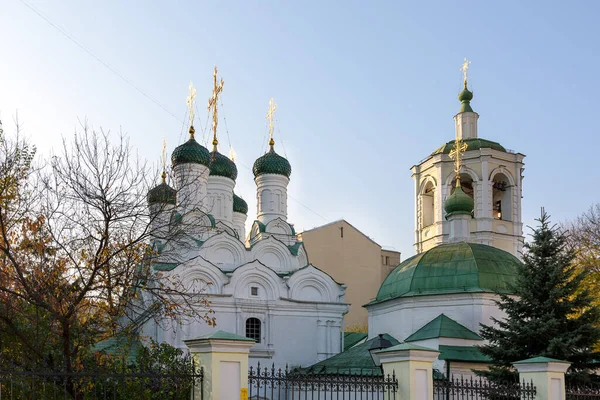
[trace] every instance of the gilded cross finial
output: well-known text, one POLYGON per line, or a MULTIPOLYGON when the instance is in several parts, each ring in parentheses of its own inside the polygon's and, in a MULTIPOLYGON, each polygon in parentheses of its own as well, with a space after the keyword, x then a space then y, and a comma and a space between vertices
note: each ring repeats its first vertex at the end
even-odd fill
POLYGON ((462 156, 466 150, 467 150, 468 146, 462 139, 457 136, 455 142, 454 148, 450 151, 449 155, 454 161, 454 169, 456 176, 456 187, 460 187, 460 176, 462 156))
POLYGON ((464 61, 460 69, 460 70, 463 74, 464 84, 465 90, 467 87, 467 75, 469 67, 469 65, 472 63, 465 58, 464 57, 464 61))
POLYGON ((193 139, 195 130, 194 131, 193 124, 195 112, 194 109, 194 101, 196 94, 196 90, 194 87, 192 82, 190 82, 189 89, 189 94, 187 98, 186 99, 186 104, 187 104, 189 108, 190 128, 189 127, 190 138, 193 139))
POLYGON ((162 172, 161 176, 162 180, 162 183, 166 183, 166 138, 163 138, 162 153, 161 157, 162 159, 162 172))
POLYGON ((274 134, 274 126, 275 112, 277 108, 277 104, 275 103, 273 98, 271 98, 269 102, 269 109, 266 118, 269 122, 269 138, 270 136, 269 144, 272 148, 274 145, 273 132, 274 134))
POLYGON ((215 65, 213 76, 213 90, 211 98, 209 98, 208 103, 208 111, 213 113, 212 129, 213 131, 213 141, 212 143, 215 151, 218 144, 217 136, 218 116, 218 105, 217 107, 218 98, 223 89, 224 81, 222 78, 220 82, 217 81, 217 74, 218 70, 215 65))

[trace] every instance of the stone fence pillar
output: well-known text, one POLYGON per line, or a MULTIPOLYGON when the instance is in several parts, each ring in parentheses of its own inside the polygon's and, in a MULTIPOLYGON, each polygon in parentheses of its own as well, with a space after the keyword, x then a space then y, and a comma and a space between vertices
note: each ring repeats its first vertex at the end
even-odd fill
POLYGON ((532 382, 536 389, 536 400, 565 400, 565 373, 571 364, 568 362, 545 357, 536 357, 530 359, 519 361, 513 364, 518 371, 520 381, 532 382))
POLYGON ((398 393, 395 399, 410 400, 433 400, 433 362, 440 353, 436 350, 420 346, 404 343, 386 349, 374 352, 374 358, 378 359, 386 376, 394 374, 397 378, 398 382, 398 393))
POLYGON ((196 399, 212 400, 225 399, 235 400, 239 399, 246 400, 248 396, 248 356, 250 347, 256 342, 252 339, 223 331, 218 331, 195 339, 184 341, 197 365, 204 368, 204 376, 202 388, 197 385, 194 389, 194 395, 196 399))

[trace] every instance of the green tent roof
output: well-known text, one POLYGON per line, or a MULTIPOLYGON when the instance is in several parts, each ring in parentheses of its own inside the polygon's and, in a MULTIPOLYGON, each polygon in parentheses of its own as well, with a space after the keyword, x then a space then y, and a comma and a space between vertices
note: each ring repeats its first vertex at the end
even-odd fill
POLYGON ((439 348, 440 354, 438 358, 441 360, 471 362, 488 363, 492 360, 482 353, 477 347, 471 346, 454 346, 440 345, 439 348))
POLYGON ((138 340, 119 335, 108 338, 97 343, 91 349, 93 353, 97 353, 101 352, 110 355, 124 358, 127 364, 135 364, 139 353, 143 347, 143 344, 138 340))
MULTIPOLYGON (((503 146, 496 142, 480 138, 469 138, 462 141, 468 146, 466 151, 477 150, 484 148, 489 148, 503 152, 508 152, 503 146)), ((455 146, 455 140, 451 140, 433 152, 431 155, 442 154, 449 154, 455 146)))
POLYGON ((397 298, 424 295, 447 294, 470 292, 496 292, 511 293, 512 288, 516 282, 516 272, 520 261, 510 253, 487 245, 462 242, 439 245, 406 260, 393 270, 383 282, 375 300, 368 304, 373 304, 397 298))
POLYGON ((483 340, 478 334, 472 331, 450 318, 443 314, 440 315, 425 325, 408 337, 405 341, 408 342, 442 337, 451 338, 455 338, 471 340, 483 340))
MULTIPOLYGON (((369 351, 371 343, 378 338, 375 337, 365 342, 357 345, 345 351, 302 370, 304 372, 309 372, 319 374, 334 374, 349 375, 353 374, 372 375, 382 375, 381 369, 375 365, 369 351)), ((394 345, 400 344, 397 340, 388 334, 384 334, 384 338, 390 341, 394 345)))
POLYGON ((369 334, 362 332, 345 332, 344 335, 344 351, 345 351, 357 344, 359 342, 366 338, 369 334))

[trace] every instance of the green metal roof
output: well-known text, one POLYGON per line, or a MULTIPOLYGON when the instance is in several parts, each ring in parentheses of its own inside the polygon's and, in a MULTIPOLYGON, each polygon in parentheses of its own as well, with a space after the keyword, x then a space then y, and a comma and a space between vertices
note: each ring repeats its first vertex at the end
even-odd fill
POLYGON ((345 332, 344 335, 344 351, 345 351, 357 344, 359 342, 366 338, 369 334, 362 332, 345 332))
POLYGON ((547 363, 551 362, 560 363, 569 363, 568 361, 560 360, 552 358, 539 356, 532 358, 515 362, 511 363, 514 364, 518 364, 539 363, 547 363))
POLYGON ((171 187, 164 182, 154 187, 148 191, 147 198, 148 204, 169 204, 176 205, 176 190, 171 187))
MULTIPOLYGON (((467 151, 478 150, 484 148, 489 148, 503 152, 508 152, 503 146, 496 142, 480 138, 470 138, 462 140, 467 146, 467 151)), ((432 155, 441 154, 449 154, 455 146, 454 144, 455 140, 451 140, 433 152, 432 155)))
POLYGON ((246 201, 234 193, 233 196, 233 211, 238 213, 247 214, 248 212, 248 205, 246 201))
POLYGON ((430 348, 413 344, 409 343, 401 343, 399 344, 391 347, 378 351, 378 353, 380 352, 384 353, 385 352, 395 351, 406 350, 417 350, 424 351, 437 352, 437 350, 430 348))
POLYGON ((143 344, 138 340, 129 338, 124 336, 118 335, 106 339, 95 344, 91 349, 93 353, 103 352, 108 355, 122 357, 129 364, 135 364, 140 351, 143 347, 143 344))
POLYGON ((440 345, 439 348, 440 354, 438 358, 441 360, 458 361, 487 363, 491 362, 491 359, 482 353, 477 347, 471 346, 454 346, 440 345))
POLYGON ((460 186, 457 186, 454 191, 444 202, 444 208, 447 214, 446 217, 447 218, 453 215, 464 214, 470 215, 474 208, 474 200, 468 195, 464 192, 460 186))
POLYGON ((276 174, 283 175, 289 178, 292 172, 290 163, 287 159, 279 155, 275 152, 272 146, 269 151, 255 161, 253 167, 253 173, 255 177, 264 174, 276 174))
MULTIPOLYGON (((348 375, 352 374, 375 375, 382 375, 381 369, 375 365, 369 351, 371 344, 378 337, 375 337, 365 342, 357 345, 345 351, 302 370, 305 372, 310 372, 318 374, 335 374, 348 375)), ((383 334, 384 338, 390 341, 394 346, 400 343, 394 338, 387 334, 383 334)))
POLYGON ((235 163, 226 156, 222 154, 215 150, 210 153, 210 176, 220 176, 225 177, 231 179, 235 181, 238 175, 238 171, 235 163))
POLYGON ((206 166, 210 166, 211 157, 208 150, 191 137, 187 142, 175 148, 171 157, 173 167, 179 164, 192 163, 201 164, 206 166))
POLYGON ((441 314, 419 329, 407 338, 404 340, 407 342, 443 337, 450 338, 455 338, 473 340, 483 340, 478 334, 472 331, 450 318, 443 314, 441 314))
POLYGON ((463 242, 442 244, 412 257, 404 261, 389 274, 382 284, 375 300, 369 304, 374 304, 396 298, 424 295, 447 294, 469 292, 498 292, 509 293, 516 282, 517 266, 521 263, 518 259, 508 252, 486 245, 463 242))
POLYGON ((239 335, 221 330, 216 331, 205 335, 200 336, 193 340, 205 339, 222 340, 245 341, 250 341, 254 342, 254 339, 239 335))

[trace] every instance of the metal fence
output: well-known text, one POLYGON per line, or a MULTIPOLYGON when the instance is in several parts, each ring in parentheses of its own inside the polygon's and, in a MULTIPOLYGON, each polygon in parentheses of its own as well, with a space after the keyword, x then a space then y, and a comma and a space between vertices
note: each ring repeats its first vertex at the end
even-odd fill
POLYGON ((202 400, 202 389, 204 381, 204 372, 202 368, 197 369, 193 366, 191 372, 174 374, 145 371, 132 366, 120 371, 102 372, 81 371, 68 373, 56 371, 17 370, 0 370, 0 400, 21 400, 36 399, 40 400, 69 399, 79 400, 102 399, 182 400, 197 399, 202 400), (199 395, 195 396, 194 386, 200 388, 199 395))
POLYGON ((497 400, 535 400, 536 388, 531 382, 514 382, 496 383, 480 377, 471 377, 465 378, 461 376, 434 380, 433 388, 434 396, 434 400, 482 400, 486 399, 497 400))
POLYGON ((287 369, 261 368, 259 363, 257 368, 250 367, 248 376, 249 398, 255 400, 305 400, 309 399, 313 400, 384 400, 396 400, 396 394, 398 390, 398 382, 395 374, 385 376, 368 374, 323 374, 296 372, 287 369))
POLYGON ((571 385, 566 385, 565 389, 566 399, 569 400, 593 400, 600 399, 600 386, 596 385, 587 385, 583 386, 571 385))

